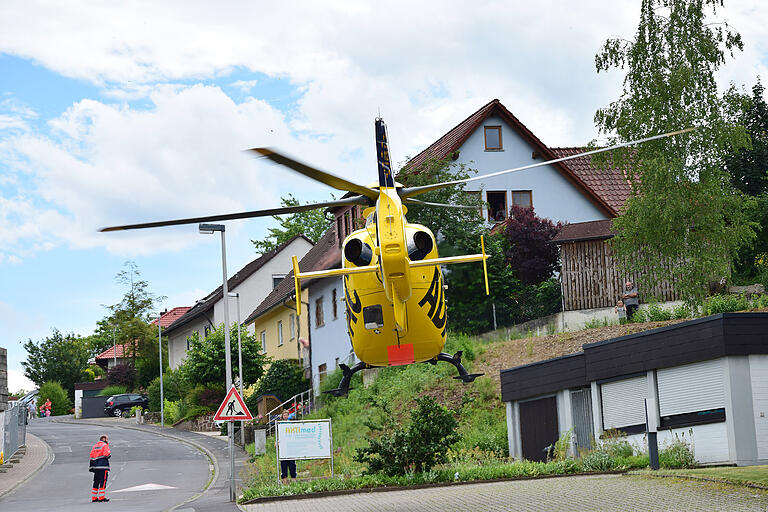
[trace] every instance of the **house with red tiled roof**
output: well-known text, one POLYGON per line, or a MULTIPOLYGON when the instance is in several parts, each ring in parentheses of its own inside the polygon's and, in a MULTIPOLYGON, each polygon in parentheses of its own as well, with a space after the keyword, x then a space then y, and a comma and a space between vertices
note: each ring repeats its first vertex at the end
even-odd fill
MULTIPOLYGON (((512 204, 534 207, 538 216, 569 223, 608 219, 616 217, 630 193, 630 186, 620 169, 596 169, 589 156, 575 159, 470 182, 464 188, 468 193, 481 194, 488 207, 482 216, 491 222, 504 221, 512 204)), ((406 173, 416 170, 429 159, 449 159, 478 171, 478 176, 555 159, 582 152, 582 148, 548 147, 508 110, 498 99, 494 99, 462 121, 408 162, 404 169, 406 173)))
POLYGON ((203 339, 209 332, 224 323, 225 307, 229 308, 230 322, 234 324, 238 317, 238 303, 240 308, 239 312, 241 320, 257 307, 287 275, 291 268, 291 256, 303 257, 313 246, 312 241, 303 235, 297 235, 248 263, 227 280, 230 295, 239 294, 239 302, 236 297, 223 298, 222 285, 218 287, 173 321, 164 331, 169 343, 169 363, 172 368, 178 368, 189 349, 189 339, 197 332, 203 339))
POLYGON ((96 364, 107 370, 116 365, 126 364, 130 362, 129 347, 124 344, 117 344, 94 357, 96 364))
MULTIPOLYGON (((180 307, 175 307, 170 310, 167 310, 161 313, 159 320, 161 329, 165 329, 175 322, 179 318, 185 314, 192 307, 186 306, 180 307)), ((151 325, 158 325, 158 319, 151 320, 151 325)))

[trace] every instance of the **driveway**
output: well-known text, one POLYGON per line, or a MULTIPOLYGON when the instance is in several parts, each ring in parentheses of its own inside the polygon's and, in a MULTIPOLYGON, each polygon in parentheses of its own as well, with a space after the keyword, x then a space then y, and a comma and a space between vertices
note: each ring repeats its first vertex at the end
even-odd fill
POLYGON ((248 512, 326 512, 398 511, 443 512, 546 511, 550 512, 603 511, 760 511, 768 510, 768 493, 745 488, 700 482, 615 475, 603 475, 461 485, 423 489, 356 494, 343 496, 275 502, 245 506, 248 512))

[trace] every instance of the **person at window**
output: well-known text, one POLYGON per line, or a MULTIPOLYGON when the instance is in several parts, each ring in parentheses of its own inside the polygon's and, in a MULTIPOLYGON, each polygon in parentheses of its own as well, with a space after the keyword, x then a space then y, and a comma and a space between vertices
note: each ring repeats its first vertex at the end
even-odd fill
POLYGON ((639 306, 639 296, 637 287, 631 281, 627 280, 625 284, 625 291, 622 297, 624 303, 626 307, 626 314, 627 318, 631 320, 634 313, 638 310, 639 306))
POLYGON ((499 222, 500 221, 504 221, 505 219, 505 211, 500 209, 496 211, 495 217, 495 221, 499 222))

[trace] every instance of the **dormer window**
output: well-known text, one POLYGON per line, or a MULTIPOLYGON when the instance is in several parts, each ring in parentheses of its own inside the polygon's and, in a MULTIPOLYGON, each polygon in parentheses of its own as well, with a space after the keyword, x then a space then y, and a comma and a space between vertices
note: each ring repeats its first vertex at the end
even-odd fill
POLYGON ((485 151, 501 151, 503 148, 502 143, 501 126, 484 126, 485 151))

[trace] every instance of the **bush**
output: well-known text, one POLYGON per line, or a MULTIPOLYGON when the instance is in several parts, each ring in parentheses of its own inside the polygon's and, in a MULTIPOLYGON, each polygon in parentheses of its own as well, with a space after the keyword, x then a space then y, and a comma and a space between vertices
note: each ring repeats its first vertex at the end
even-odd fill
POLYGON ((95 375, 94 371, 90 368, 87 368, 83 370, 82 369, 80 379, 81 377, 81 382, 93 382, 95 379, 95 375))
POLYGON ((692 467, 696 465, 696 460, 690 444, 680 437, 676 437, 675 440, 668 444, 665 444, 659 452, 659 462, 661 467, 668 468, 681 468, 692 467))
POLYGON ((740 311, 750 309, 750 301, 742 294, 737 295, 733 294, 724 294, 720 295, 715 295, 705 299, 702 310, 704 316, 727 312, 740 311))
POLYGON ((413 412, 408 426, 404 429, 395 424, 387 404, 382 401, 375 402, 383 413, 387 425, 381 429, 369 423, 369 428, 376 430, 383 430, 383 434, 377 438, 371 439, 369 446, 357 450, 353 459, 368 466, 365 474, 383 473, 390 476, 404 475, 410 472, 419 473, 430 471, 434 466, 445 461, 448 447, 459 439, 455 431, 457 427, 457 421, 449 411, 429 396, 415 399, 417 406, 413 412))
POLYGON ((582 465, 585 471, 612 471, 616 466, 616 460, 607 451, 601 450, 595 450, 584 456, 582 460, 582 465))
POLYGON ((102 389, 98 394, 98 396, 107 396, 107 397, 119 394, 124 394, 128 392, 126 386, 120 385, 110 385, 102 389))
POLYGON ((672 319, 672 312, 663 308, 657 303, 654 302, 649 305, 646 311, 647 320, 652 322, 667 321, 672 319))
POLYGON ((674 319, 682 319, 691 318, 692 316, 690 308, 684 304, 676 306, 673 310, 672 314, 674 319))
POLYGON ((164 418, 166 424, 172 424, 184 418, 184 413, 181 401, 170 401, 166 399, 164 401, 164 418))
POLYGON ((631 322, 636 323, 642 323, 646 321, 646 318, 645 311, 641 309, 637 309, 628 320, 631 322))
POLYGON ((133 366, 129 364, 119 364, 108 369, 107 376, 107 381, 109 385, 118 385, 123 386, 127 389, 133 389, 136 378, 136 372, 133 366))
POLYGON ((41 405, 43 405, 47 400, 51 400, 51 415, 53 416, 70 414, 69 413, 72 406, 67 394, 62 387, 59 382, 51 381, 52 382, 47 382, 40 386, 38 393, 37 406, 38 412, 41 405))
MULTIPOLYGON (((264 376, 260 381, 254 394, 254 399, 264 394, 271 394, 275 395, 282 401, 286 400, 299 393, 306 391, 310 386, 309 381, 304 378, 304 371, 299 360, 275 360, 264 376)), ((251 404, 247 404, 249 408, 251 404)))
POLYGON ((190 407, 194 406, 217 409, 226 396, 226 391, 223 385, 210 383, 206 385, 201 385, 199 384, 192 389, 186 399, 186 400, 190 407))

